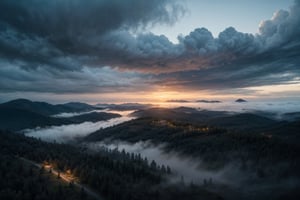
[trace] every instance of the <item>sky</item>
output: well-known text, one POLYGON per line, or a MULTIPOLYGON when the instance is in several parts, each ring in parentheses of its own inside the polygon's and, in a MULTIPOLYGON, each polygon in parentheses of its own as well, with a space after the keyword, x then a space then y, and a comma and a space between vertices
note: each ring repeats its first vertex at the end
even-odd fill
POLYGON ((293 0, 217 0, 185 0, 187 1, 182 1, 186 11, 185 15, 180 18, 175 24, 170 26, 158 25, 152 28, 151 31, 156 34, 163 34, 167 36, 169 40, 175 43, 178 42, 177 38, 179 34, 187 35, 196 28, 201 27, 205 27, 212 33, 214 37, 217 37, 220 32, 231 26, 241 32, 255 34, 259 33, 259 25, 261 21, 271 18, 275 12, 281 9, 288 10, 293 3, 293 0))
POLYGON ((48 0, 0 0, 0 102, 18 98, 26 98, 51 102, 83 101, 91 103, 104 102, 143 102, 164 101, 172 99, 185 99, 189 100, 206 99, 233 99, 237 98, 260 99, 300 100, 300 0, 184 0, 48 0))

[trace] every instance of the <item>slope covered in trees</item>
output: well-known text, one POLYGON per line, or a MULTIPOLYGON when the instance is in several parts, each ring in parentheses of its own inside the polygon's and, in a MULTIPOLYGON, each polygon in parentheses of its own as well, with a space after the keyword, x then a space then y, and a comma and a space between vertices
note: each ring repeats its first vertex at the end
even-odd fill
POLYGON ((6 130, 17 131, 24 129, 49 126, 54 125, 58 125, 80 123, 87 121, 96 122, 94 121, 106 120, 117 117, 120 117, 120 115, 111 113, 99 112, 94 112, 90 113, 67 118, 61 118, 53 117, 53 115, 68 112, 66 113, 80 112, 91 111, 99 108, 87 104, 79 103, 71 103, 54 105, 43 102, 34 102, 24 99, 18 99, 6 103, 0 104, 0 129, 6 130))
POLYGON ((57 177, 54 176, 43 168, 41 169, 31 165, 16 157, 17 156, 8 155, 0 151, 0 161, 1 159, 0 168, 0 199, 7 200, 34 200, 32 199, 41 200, 92 200, 93 198, 88 196, 85 191, 75 187, 71 184, 66 183, 57 177))
POLYGON ((72 102, 64 104, 60 104, 54 105, 44 102, 36 102, 25 99, 17 99, 1 104, 0 103, 0 108, 12 108, 29 111, 37 113, 43 115, 48 116, 57 114, 61 113, 72 112, 84 112, 99 109, 99 108, 89 105, 90 104, 72 102))
MULTIPOLYGON (((96 153, 68 145, 48 143, 35 139, 26 137, 22 135, 9 132, 0 132, 0 142, 1 154, 4 156, 16 156, 23 157, 30 160, 41 163, 46 162, 56 169, 64 172, 68 171, 74 176, 78 178, 80 182, 92 188, 107 199, 119 200, 120 199, 144 200, 161 199, 174 199, 179 196, 185 199, 221 199, 217 195, 210 193, 201 188, 194 186, 186 186, 182 184, 170 184, 167 180, 171 173, 167 166, 158 166, 155 162, 151 162, 139 155, 131 154, 124 152, 105 150, 96 153)), ((6 188, 11 188, 8 181, 6 188)))
POLYGON ((299 169, 300 165, 300 158, 299 160, 300 149, 297 144, 284 142, 279 136, 262 133, 246 133, 208 126, 202 125, 196 125, 182 122, 148 118, 144 118, 131 121, 112 127, 95 132, 86 137, 85 141, 91 142, 107 140, 116 140, 127 141, 131 143, 135 143, 141 141, 150 141, 155 144, 165 143, 165 151, 172 151, 179 152, 183 155, 198 158, 206 164, 207 168, 219 170, 228 164, 233 163, 244 170, 253 172, 259 178, 273 179, 278 179, 290 177, 300 177, 299 169))
MULTIPOLYGON (((123 123, 116 126, 101 130, 91 134, 85 138, 85 142, 106 141, 107 144, 117 141, 126 141, 131 144, 143 142, 154 144, 161 148, 160 144, 163 144, 164 152, 170 155, 176 155, 180 154, 182 160, 187 159, 193 160, 196 163, 201 163, 201 169, 217 174, 224 173, 233 183, 226 186, 232 191, 226 191, 222 194, 235 199, 288 199, 295 200, 299 198, 300 194, 297 189, 300 185, 300 157, 299 140, 289 141, 286 137, 296 139, 300 136, 294 137, 299 134, 299 127, 296 122, 292 122, 294 132, 284 134, 284 126, 276 132, 274 130, 274 126, 270 126, 268 132, 263 132, 257 131, 251 132, 249 128, 245 133, 239 129, 235 130, 215 127, 210 125, 192 123, 176 120, 162 119, 160 114, 158 118, 142 118, 123 123), (282 135, 286 135, 284 139, 283 140, 282 135)), ((286 128, 289 125, 285 123, 279 123, 281 127, 284 124, 286 128)), ((215 192, 223 192, 221 188, 215 192)))

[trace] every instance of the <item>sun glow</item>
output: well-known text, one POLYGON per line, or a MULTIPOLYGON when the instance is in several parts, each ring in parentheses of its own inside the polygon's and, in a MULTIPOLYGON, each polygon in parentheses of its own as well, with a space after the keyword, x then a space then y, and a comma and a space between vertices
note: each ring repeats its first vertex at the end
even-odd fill
MULTIPOLYGON (((186 94, 181 93, 173 91, 165 91, 161 92, 153 92, 151 95, 152 99, 156 101, 157 102, 164 102, 171 99, 180 99, 187 98, 187 96, 186 94)), ((189 98, 191 96, 189 95, 188 95, 189 98)))

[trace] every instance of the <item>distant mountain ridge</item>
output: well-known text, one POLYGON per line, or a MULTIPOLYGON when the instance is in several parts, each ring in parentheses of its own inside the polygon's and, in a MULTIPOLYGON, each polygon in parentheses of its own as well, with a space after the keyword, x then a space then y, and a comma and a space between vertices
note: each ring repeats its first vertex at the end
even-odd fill
POLYGON ((85 121, 89 121, 93 122, 97 121, 106 120, 117 117, 120 117, 120 115, 116 114, 100 112, 94 112, 74 117, 64 118, 57 118, 52 116, 54 115, 62 113, 85 112, 102 109, 100 108, 83 103, 73 102, 70 103, 53 105, 45 102, 35 102, 25 99, 17 99, 1 104, 0 105, 0 129, 16 131, 29 128, 42 127, 54 125, 58 125, 80 123, 85 121))
POLYGON ((69 108, 73 110, 78 110, 80 112, 88 111, 93 110, 100 110, 101 108, 94 106, 84 103, 78 102, 70 102, 68 103, 55 105, 57 106, 61 106, 69 108))
POLYGON ((129 110, 133 110, 146 109, 154 106, 151 104, 134 103, 130 103, 116 104, 112 104, 100 103, 95 105, 100 108, 107 108, 113 110, 118 110, 122 111, 129 110))
POLYGON ((245 100, 240 98, 236 100, 235 101, 235 102, 240 103, 248 102, 245 100))
POLYGON ((195 102, 204 103, 221 103, 221 101, 217 100, 198 100, 195 102))
POLYGON ((53 105, 45 102, 36 102, 25 99, 17 99, 1 104, 0 105, 0 109, 3 108, 15 108, 23 110, 29 111, 48 116, 57 114, 65 112, 83 112, 99 109, 101 109, 94 106, 89 105, 89 104, 74 102, 69 102, 71 103, 53 105))
POLYGON ((204 124, 224 128, 230 129, 250 131, 255 130, 261 130, 273 126, 278 123, 278 122, 270 118, 256 114, 250 113, 235 113, 223 111, 200 110, 192 108, 186 107, 180 107, 176 108, 154 108, 143 110, 136 111, 133 115, 142 118, 154 118, 170 120, 176 120, 181 121, 198 124, 204 124))
POLYGON ((187 103, 191 101, 180 99, 170 99, 172 100, 168 100, 165 102, 174 103, 187 103))

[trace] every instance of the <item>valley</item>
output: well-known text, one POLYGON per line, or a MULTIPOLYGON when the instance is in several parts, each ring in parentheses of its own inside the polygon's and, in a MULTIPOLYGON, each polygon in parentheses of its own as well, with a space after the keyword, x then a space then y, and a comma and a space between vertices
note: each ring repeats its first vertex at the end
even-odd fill
MULTIPOLYGON (((121 189, 127 192, 125 199, 133 199, 137 198, 148 199, 172 199, 174 195, 181 195, 190 199, 197 199, 201 196, 205 199, 259 199, 283 197, 288 199, 298 195, 297 188, 300 184, 299 173, 300 161, 298 156, 300 152, 298 144, 299 140, 299 122, 297 117, 292 119, 280 120, 267 116, 273 116, 265 112, 235 112, 197 109, 190 107, 161 108, 155 107, 142 107, 136 110, 130 110, 133 104, 120 105, 117 110, 107 107, 91 107, 91 110, 75 110, 68 112, 55 113, 51 107, 47 112, 52 114, 45 115, 43 105, 38 111, 36 107, 42 103, 26 101, 29 105, 21 101, 22 105, 7 107, 0 104, 0 109, 4 107, 9 110, 19 109, 25 115, 30 112, 45 116, 52 119, 65 120, 71 122, 67 124, 51 125, 31 128, 30 126, 15 133, 11 132, 14 128, 1 133, 2 141, 1 148, 6 149, 3 154, 17 155, 36 163, 50 163, 54 170, 59 171, 63 174, 71 172, 79 184, 84 184, 106 199, 121 198, 113 195, 115 191, 121 189), (142 187, 150 187, 147 193, 138 193, 133 197, 133 191, 145 191, 139 188, 140 182, 142 187), (124 188, 122 181, 133 179, 129 187, 124 188), (99 159, 103 159, 114 164, 97 163, 99 159), (130 170, 125 173, 134 173, 125 175, 123 170, 130 170), (110 179, 115 182, 104 182, 110 179)), ((22 127, 18 123, 24 125, 23 121, 15 121, 16 127, 22 127)))

